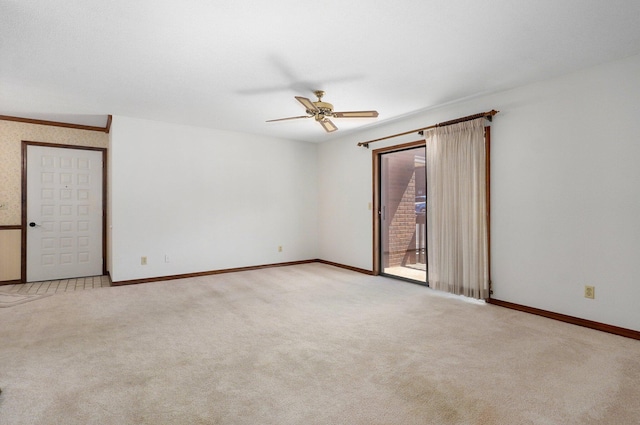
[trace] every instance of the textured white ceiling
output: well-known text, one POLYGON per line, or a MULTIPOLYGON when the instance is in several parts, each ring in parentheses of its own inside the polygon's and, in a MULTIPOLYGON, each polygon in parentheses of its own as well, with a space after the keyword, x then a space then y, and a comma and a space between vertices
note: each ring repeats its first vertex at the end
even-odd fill
POLYGON ((491 0, 483 2, 472 0, 321 1, 279 0, 266 1, 192 0, 179 1, 85 0, 1 0, 0 5, 0 114, 65 121, 98 126, 108 113, 299 140, 318 142, 352 131, 460 99, 513 87, 627 56, 640 53, 640 0, 491 0), (327 91, 324 100, 333 103, 336 110, 378 109, 379 119, 334 119, 341 131, 327 135, 313 119, 270 123, 265 120, 305 114, 295 95, 312 98, 315 88, 327 91))

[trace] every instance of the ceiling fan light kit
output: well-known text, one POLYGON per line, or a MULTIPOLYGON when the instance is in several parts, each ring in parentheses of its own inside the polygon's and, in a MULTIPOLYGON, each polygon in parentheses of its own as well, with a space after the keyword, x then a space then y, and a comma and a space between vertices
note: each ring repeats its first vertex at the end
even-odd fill
POLYGON ((338 129, 336 125, 328 118, 373 118, 378 117, 378 112, 374 110, 368 111, 357 111, 333 112, 333 104, 321 101, 325 93, 321 90, 313 91, 318 100, 313 102, 307 98, 295 95, 295 99, 302 104, 307 114, 308 115, 270 120, 266 122, 271 122, 295 119, 304 118, 309 118, 314 117, 317 122, 323 127, 326 132, 332 132, 338 129))

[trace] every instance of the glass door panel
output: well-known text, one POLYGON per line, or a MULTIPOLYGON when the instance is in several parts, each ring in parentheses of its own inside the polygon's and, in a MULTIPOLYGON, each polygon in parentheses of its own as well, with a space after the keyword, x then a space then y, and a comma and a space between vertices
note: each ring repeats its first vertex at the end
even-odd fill
POLYGON ((421 283, 427 285, 426 234, 426 182, 425 163, 426 147, 420 147, 380 154, 380 239, 380 255, 381 273, 421 283))

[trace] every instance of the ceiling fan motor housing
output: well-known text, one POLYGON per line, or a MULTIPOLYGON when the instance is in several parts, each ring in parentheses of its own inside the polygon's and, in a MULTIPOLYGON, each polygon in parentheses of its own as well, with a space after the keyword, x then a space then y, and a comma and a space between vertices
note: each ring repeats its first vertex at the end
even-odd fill
POLYGON ((319 121, 327 117, 332 116, 333 109, 333 105, 326 102, 318 101, 313 103, 318 110, 317 111, 307 110, 307 113, 311 115, 315 115, 315 119, 319 121))

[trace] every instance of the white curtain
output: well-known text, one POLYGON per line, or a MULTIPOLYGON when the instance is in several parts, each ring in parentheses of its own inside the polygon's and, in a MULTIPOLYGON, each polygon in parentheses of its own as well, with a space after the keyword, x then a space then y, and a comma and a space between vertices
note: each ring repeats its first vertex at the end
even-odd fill
POLYGON ((487 298, 489 293, 487 229, 484 118, 474 120, 448 126, 440 127, 425 132, 426 145, 427 193, 427 239, 428 281, 432 288, 479 299, 487 298))

